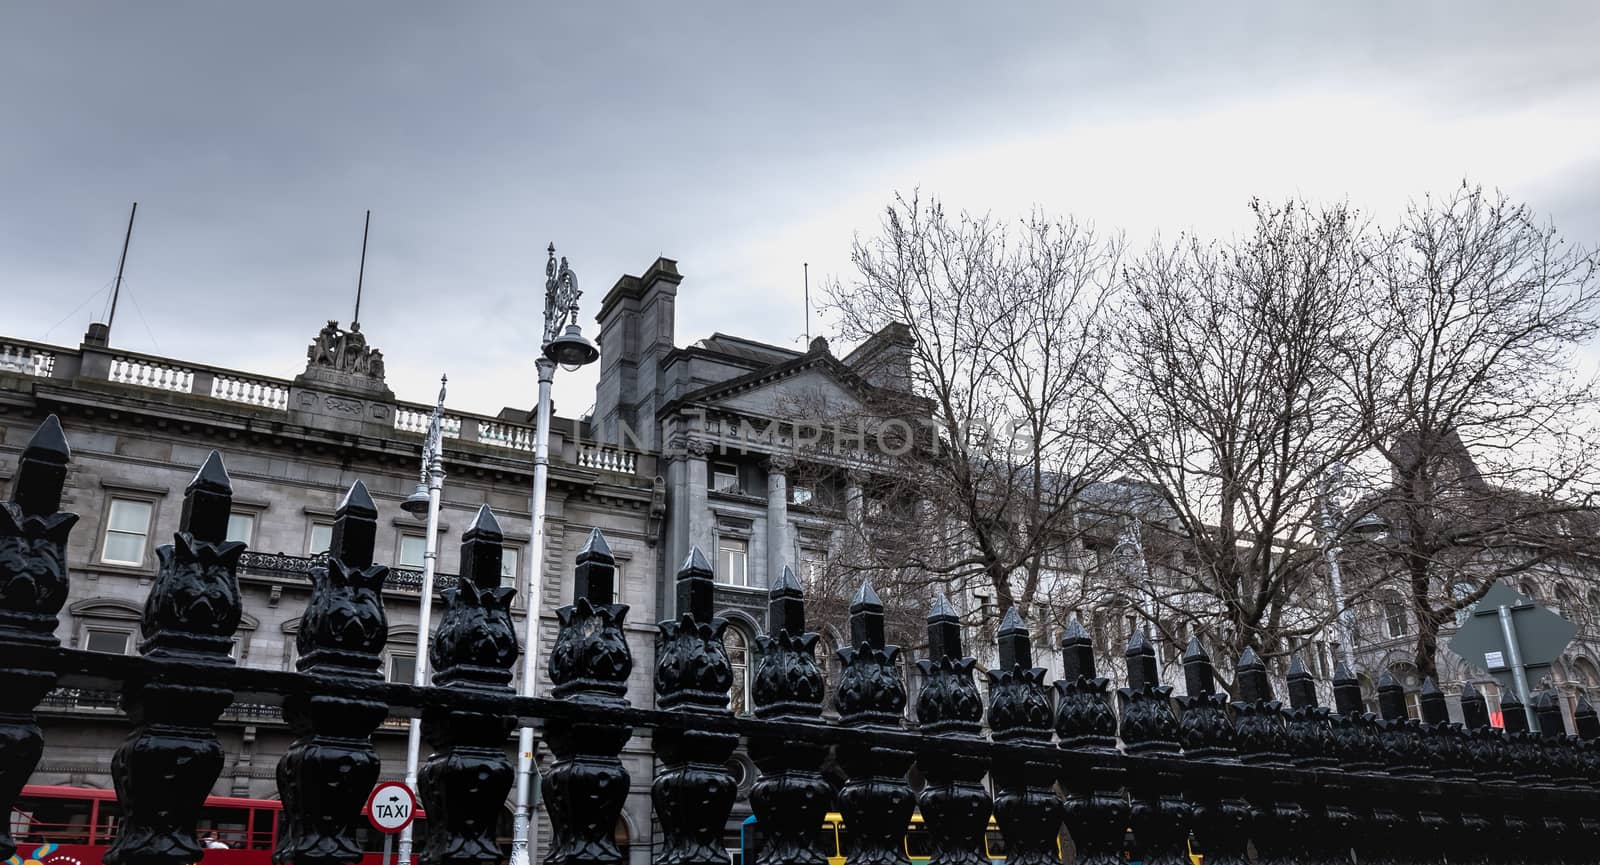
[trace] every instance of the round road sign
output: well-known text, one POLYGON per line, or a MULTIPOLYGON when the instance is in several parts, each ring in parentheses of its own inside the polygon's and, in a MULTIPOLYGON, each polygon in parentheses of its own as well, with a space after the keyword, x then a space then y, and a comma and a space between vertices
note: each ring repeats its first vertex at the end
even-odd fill
POLYGON ((388 834, 398 833, 411 823, 415 816, 416 801, 411 791, 403 782, 382 782, 375 786, 368 800, 366 811, 370 823, 377 831, 388 834))

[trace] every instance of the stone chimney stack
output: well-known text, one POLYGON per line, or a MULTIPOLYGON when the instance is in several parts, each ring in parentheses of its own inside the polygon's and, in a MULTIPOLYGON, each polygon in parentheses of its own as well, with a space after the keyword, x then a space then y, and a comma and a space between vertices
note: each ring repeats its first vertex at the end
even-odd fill
POLYGON ((598 441, 658 451, 662 448, 654 416, 660 403, 660 362, 675 346, 675 300, 681 277, 675 260, 659 257, 641 277, 623 275, 606 295, 598 315, 601 368, 591 425, 598 441))

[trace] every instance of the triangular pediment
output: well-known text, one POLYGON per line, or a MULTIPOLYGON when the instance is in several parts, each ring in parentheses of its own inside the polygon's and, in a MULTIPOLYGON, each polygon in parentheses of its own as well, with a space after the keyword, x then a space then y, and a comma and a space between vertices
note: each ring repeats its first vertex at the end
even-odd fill
POLYGON ((688 395, 685 401, 734 413, 767 418, 846 418, 860 415, 874 390, 836 359, 819 351, 704 388, 688 395))

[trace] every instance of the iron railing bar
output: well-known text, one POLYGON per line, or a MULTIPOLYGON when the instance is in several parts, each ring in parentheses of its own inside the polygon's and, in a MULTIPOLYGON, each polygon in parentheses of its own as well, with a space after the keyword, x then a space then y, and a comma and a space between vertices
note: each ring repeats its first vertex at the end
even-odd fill
POLYGON ((1569 808, 1580 800, 1600 809, 1600 791, 1564 787, 1494 786, 1468 781, 1211 761, 1064 748, 1051 745, 939 736, 910 729, 856 728, 827 723, 668 711, 549 698, 510 698, 445 687, 417 687, 380 681, 363 682, 305 672, 292 672, 244 667, 220 668, 213 663, 99 653, 83 650, 0 643, 0 652, 11 662, 60 674, 60 687, 117 690, 131 682, 161 681, 226 687, 235 692, 235 704, 281 705, 288 696, 335 695, 388 703, 391 716, 412 717, 432 708, 516 714, 520 725, 540 728, 552 721, 601 723, 635 728, 636 737, 650 730, 706 730, 827 745, 870 744, 927 753, 931 744, 944 751, 996 760, 1022 760, 1057 764, 1063 779, 1083 773, 1117 777, 1170 776, 1173 786, 1192 791, 1214 785, 1243 790, 1292 779, 1304 789, 1324 790, 1330 798, 1359 785, 1362 797, 1427 797, 1469 804, 1515 798, 1528 802, 1558 802, 1569 808))

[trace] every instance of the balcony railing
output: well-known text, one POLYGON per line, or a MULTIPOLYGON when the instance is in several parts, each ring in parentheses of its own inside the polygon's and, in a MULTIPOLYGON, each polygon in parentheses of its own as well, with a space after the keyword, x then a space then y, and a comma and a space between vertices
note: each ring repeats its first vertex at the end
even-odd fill
MULTIPOLYGON (((308 556, 300 556, 283 553, 267 553, 247 551, 240 557, 239 572, 260 576, 286 578, 311 582, 311 570, 318 566, 326 566, 328 558, 327 553, 308 556)), ((417 593, 421 592, 422 574, 421 570, 399 567, 391 567, 384 587, 389 590, 417 593)), ((456 575, 435 572, 435 595, 456 585, 458 579, 456 575)))
POLYGON ((53 373, 56 357, 54 352, 30 345, 0 340, 0 371, 11 372, 40 377, 50 377, 53 373))
MULTIPOLYGON (((209 398, 269 412, 287 412, 291 407, 292 381, 131 352, 81 351, 11 339, 0 339, 0 371, 43 378, 74 377, 101 379, 133 387, 209 398)), ((484 445, 500 450, 531 454, 535 449, 535 426, 501 418, 448 411, 441 420, 442 435, 447 439, 484 445)), ((579 444, 575 453, 566 450, 567 459, 584 468, 626 474, 638 474, 640 454, 608 446, 579 444)), ((395 401, 390 404, 393 430, 419 436, 426 435, 432 407, 395 401)), ((552 455, 553 462, 564 459, 559 446, 552 455)))

